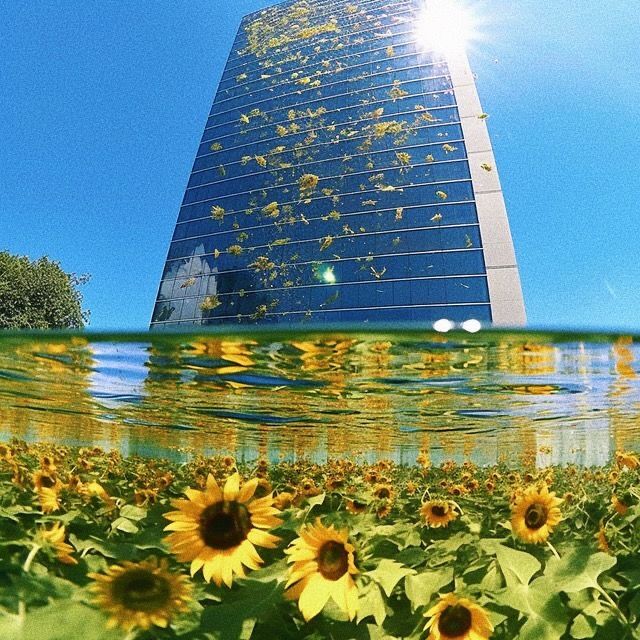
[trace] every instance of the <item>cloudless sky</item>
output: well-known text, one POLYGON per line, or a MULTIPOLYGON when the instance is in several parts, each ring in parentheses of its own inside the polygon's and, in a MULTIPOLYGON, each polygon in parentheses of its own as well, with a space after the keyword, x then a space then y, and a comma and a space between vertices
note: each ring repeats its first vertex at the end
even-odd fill
MULTIPOLYGON (((91 309, 91 329, 147 329, 178 210, 210 106, 242 15, 274 3, 261 0, 207 0, 135 2, 124 0, 5 0, 0 7, 0 249, 35 258, 45 255, 60 261, 65 271, 92 274, 91 282, 82 288, 86 308, 91 309)), ((484 39, 469 50, 499 169, 518 260, 529 324, 536 327, 640 330, 640 84, 636 70, 640 52, 640 13, 636 2, 576 0, 468 0, 484 20, 484 39)))

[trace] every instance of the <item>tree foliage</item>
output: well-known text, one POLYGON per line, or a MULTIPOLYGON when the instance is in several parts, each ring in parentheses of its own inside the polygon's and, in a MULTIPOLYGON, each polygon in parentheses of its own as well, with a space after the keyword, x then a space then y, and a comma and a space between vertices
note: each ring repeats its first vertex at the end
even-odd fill
POLYGON ((14 255, 2 250, 0 254, 0 329, 43 329, 82 328, 88 320, 89 313, 81 308, 82 297, 77 287, 87 282, 90 276, 65 273, 57 262, 45 257, 32 261, 27 257, 14 255))

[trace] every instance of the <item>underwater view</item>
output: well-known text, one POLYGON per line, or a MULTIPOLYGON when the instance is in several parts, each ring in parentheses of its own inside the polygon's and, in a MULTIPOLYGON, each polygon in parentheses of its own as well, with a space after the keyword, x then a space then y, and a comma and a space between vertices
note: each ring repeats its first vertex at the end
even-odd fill
POLYGON ((202 333, 105 334, 7 333, 0 339, 0 637, 40 639, 287 638, 480 640, 488 639, 640 638, 640 370, 637 338, 619 335, 489 331, 440 333, 415 330, 295 330, 253 328, 202 333))

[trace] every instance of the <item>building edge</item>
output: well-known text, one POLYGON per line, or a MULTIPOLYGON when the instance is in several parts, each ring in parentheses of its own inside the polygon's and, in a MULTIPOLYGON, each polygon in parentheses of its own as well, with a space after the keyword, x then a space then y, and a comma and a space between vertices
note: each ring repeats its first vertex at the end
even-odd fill
POLYGON ((526 324, 526 315, 517 263, 504 200, 485 119, 480 117, 483 112, 467 56, 462 50, 448 55, 449 69, 467 152, 484 254, 493 327, 522 326, 526 324))

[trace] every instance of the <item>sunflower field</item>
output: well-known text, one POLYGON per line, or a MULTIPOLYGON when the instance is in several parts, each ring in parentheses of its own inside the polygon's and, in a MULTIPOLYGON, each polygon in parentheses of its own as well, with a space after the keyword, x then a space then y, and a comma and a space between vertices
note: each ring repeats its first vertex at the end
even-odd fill
POLYGON ((321 465, 309 460, 239 462, 232 455, 204 457, 192 452, 181 463, 157 458, 123 457, 118 451, 12 441, 0 445, 0 637, 4 639, 249 639, 392 639, 477 640, 640 639, 640 459, 635 453, 619 451, 606 467, 586 468, 570 465, 536 468, 534 464, 515 470, 505 464, 484 467, 450 461, 432 467, 427 452, 421 452, 414 466, 400 466, 389 460, 331 459, 321 465))

